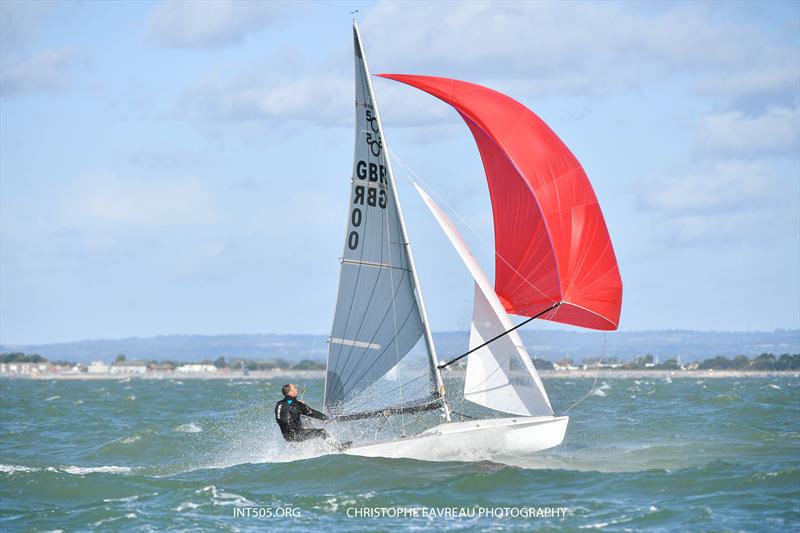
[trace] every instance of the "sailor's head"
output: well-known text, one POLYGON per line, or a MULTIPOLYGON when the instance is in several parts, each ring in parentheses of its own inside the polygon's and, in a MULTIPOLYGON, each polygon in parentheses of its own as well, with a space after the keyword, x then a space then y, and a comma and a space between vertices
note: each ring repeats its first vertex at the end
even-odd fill
POLYGON ((282 395, 294 398, 298 395, 298 387, 294 384, 285 384, 282 388, 282 395))

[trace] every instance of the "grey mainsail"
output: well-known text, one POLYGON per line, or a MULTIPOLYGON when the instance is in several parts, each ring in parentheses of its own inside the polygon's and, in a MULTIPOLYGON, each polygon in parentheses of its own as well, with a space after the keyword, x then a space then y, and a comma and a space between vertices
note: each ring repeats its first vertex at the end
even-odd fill
POLYGON ((430 357, 430 397, 438 395, 439 385, 431 339, 420 295, 415 293, 416 279, 408 245, 379 117, 357 29, 354 25, 356 107, 356 131, 354 160, 347 229, 341 265, 337 303, 329 344, 324 404, 327 412, 341 412, 342 406, 391 370, 425 337, 425 347, 430 357))

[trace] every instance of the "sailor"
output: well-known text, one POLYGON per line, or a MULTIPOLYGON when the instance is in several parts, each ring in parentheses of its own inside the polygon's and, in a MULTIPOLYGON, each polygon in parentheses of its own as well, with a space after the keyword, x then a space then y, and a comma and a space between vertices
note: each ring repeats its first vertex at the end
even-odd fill
POLYGON ((302 427, 301 415, 310 417, 325 421, 329 420, 325 414, 314 409, 297 399, 298 389, 295 384, 286 384, 282 388, 283 399, 278 402, 275 407, 275 417, 285 441, 298 442, 318 438, 324 439, 329 444, 339 449, 343 449, 350 443, 339 444, 323 429, 302 427))

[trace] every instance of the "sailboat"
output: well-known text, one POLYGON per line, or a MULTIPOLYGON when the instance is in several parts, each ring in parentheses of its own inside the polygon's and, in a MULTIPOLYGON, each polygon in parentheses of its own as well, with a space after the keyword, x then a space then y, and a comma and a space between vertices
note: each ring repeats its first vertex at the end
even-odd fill
POLYGON ((423 90, 455 108, 466 122, 478 146, 489 186, 495 229, 495 283, 491 282, 454 223, 429 195, 415 183, 415 188, 474 279, 474 302, 468 352, 442 362, 438 358, 406 227, 378 107, 358 28, 354 21, 356 132, 348 215, 334 318, 329 341, 323 409, 332 419, 343 422, 439 415, 433 427, 399 438, 359 441, 343 453, 366 456, 448 459, 469 452, 477 459, 526 455, 561 444, 570 418, 556 415, 541 380, 517 330, 535 318, 594 329, 616 330, 622 300, 622 281, 603 216, 585 172, 573 154, 542 120, 520 103, 491 89, 467 82, 436 77, 386 74, 382 76, 423 90), (463 399, 499 416, 453 421, 452 399, 457 397, 446 389, 443 374, 466 360, 463 399), (523 316, 527 319, 515 327, 508 314, 523 316))

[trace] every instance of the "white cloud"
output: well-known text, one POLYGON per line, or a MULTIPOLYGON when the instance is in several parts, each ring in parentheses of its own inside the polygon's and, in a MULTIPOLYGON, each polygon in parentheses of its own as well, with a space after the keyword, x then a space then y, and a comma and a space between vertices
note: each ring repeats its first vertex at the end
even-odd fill
POLYGON ((540 91, 574 91, 596 93, 646 83, 683 72, 696 74, 711 66, 733 68, 755 57, 744 41, 752 45, 753 33, 743 28, 711 22, 705 7, 693 5, 672 5, 665 9, 629 8, 630 4, 597 3, 481 2, 408 4, 403 2, 381 2, 367 14, 362 26, 371 56, 376 64, 392 65, 393 71, 436 72, 476 78, 495 77, 537 79, 540 91))
POLYGON ((79 55, 74 49, 65 49, 61 50, 48 50, 25 56, 9 57, 4 57, 0 69, 0 95, 9 96, 24 93, 46 91, 60 89, 66 85, 72 67, 78 62, 79 55))
POLYGON ((106 174, 100 174, 81 178, 68 193, 61 195, 63 199, 60 208, 60 216, 64 225, 71 228, 95 230, 120 229, 148 229, 175 226, 187 226, 212 223, 220 218, 215 210, 212 196, 200 182, 188 178, 156 181, 150 181, 122 178, 106 174))
POLYGON ((699 171, 681 175, 649 180, 639 193, 638 200, 642 207, 670 213, 695 213, 724 212, 738 209, 746 205, 770 203, 780 198, 781 193, 778 180, 769 173, 762 164, 755 162, 726 161, 714 163, 711 167, 699 171))
MULTIPOLYGON (((210 78, 202 81, 184 95, 180 104, 181 112, 197 119, 228 122, 258 121, 290 130, 300 120, 324 126, 350 126, 354 120, 353 79, 342 75, 321 73, 316 75, 300 76, 292 79, 271 77, 259 79, 242 74, 234 81, 224 81, 217 78, 210 78)), ((439 124, 446 119, 458 120, 457 114, 426 95, 408 89, 394 82, 374 81, 382 85, 377 90, 382 116, 395 127, 410 125, 439 124)))
POLYGON ((708 152, 724 155, 736 155, 798 153, 798 139, 800 135, 800 111, 796 108, 772 107, 759 116, 745 116, 741 111, 728 111, 706 116, 701 120, 699 134, 699 144, 708 152))
POLYGON ((645 181, 637 195, 637 203, 641 209, 652 213, 658 225, 657 232, 668 244, 683 246, 744 241, 764 242, 777 235, 796 228, 800 201, 797 180, 780 178, 761 161, 718 161, 695 172, 645 181))
POLYGON ((59 48, 42 49, 35 51, 32 46, 39 34, 43 33, 46 22, 52 19, 70 17, 75 7, 73 3, 44 0, 35 2, 4 0, 0 2, 0 96, 9 96, 26 93, 57 90, 65 86, 74 67, 85 59, 85 54, 80 53, 75 47, 67 46, 59 48))
POLYGON ((0 3, 0 48, 5 50, 21 48, 25 46, 34 33, 42 16, 50 6, 43 2, 36 2, 13 0, 5 0, 0 3))
POLYGON ((150 25, 150 34, 161 44, 179 47, 222 47, 240 43, 247 34, 261 30, 276 22, 287 8, 287 3, 278 1, 234 0, 193 1, 177 0, 167 0, 155 8, 151 16, 150 25))
MULTIPOLYGON (((380 2, 365 11, 361 28, 372 72, 409 72, 455 77, 489 85, 521 99, 550 95, 594 95, 651 85, 683 76, 687 87, 728 98, 779 91, 798 92, 798 50, 767 45, 768 37, 749 27, 724 22, 703 5, 671 4, 658 8, 620 3, 482 2, 380 2)), ((265 76, 263 67, 238 74, 238 79, 203 81, 193 90, 186 102, 196 116, 218 120, 259 120, 295 117, 326 125, 351 121, 352 77, 343 59, 353 54, 349 49, 336 52, 334 61, 294 78, 294 62, 274 65, 272 71, 283 74, 265 76)), ((407 88, 377 81, 381 109, 394 125, 429 124, 458 118, 429 97, 415 99, 407 88)), ((170 9, 187 9, 184 3, 170 9)))
POLYGON ((744 242, 767 244, 777 236, 776 228, 785 231, 797 226, 797 217, 785 211, 769 215, 763 211, 756 211, 745 209, 740 212, 709 215, 696 214, 681 216, 669 220, 658 229, 657 236, 667 244, 676 247, 691 247, 700 246, 717 248, 744 242))
POLYGON ((720 71, 708 76, 697 85, 698 91, 707 95, 739 97, 759 94, 774 95, 784 93, 793 100, 797 98, 800 81, 800 50, 783 48, 770 47, 765 49, 755 46, 754 50, 760 52, 757 57, 752 57, 752 53, 742 55, 743 62, 738 68, 725 71, 720 71))
POLYGON ((181 104, 183 111, 195 117, 215 121, 272 121, 279 118, 283 121, 287 119, 301 120, 308 119, 324 124, 339 124, 345 122, 352 107, 352 82, 342 77, 322 75, 317 77, 302 77, 290 80, 273 79, 222 81, 218 79, 208 79, 201 82, 186 94, 181 104))

